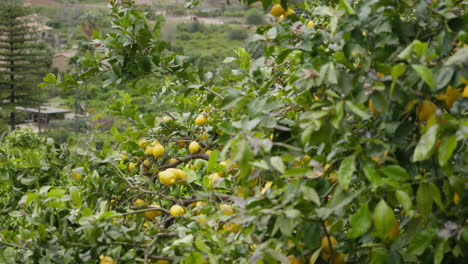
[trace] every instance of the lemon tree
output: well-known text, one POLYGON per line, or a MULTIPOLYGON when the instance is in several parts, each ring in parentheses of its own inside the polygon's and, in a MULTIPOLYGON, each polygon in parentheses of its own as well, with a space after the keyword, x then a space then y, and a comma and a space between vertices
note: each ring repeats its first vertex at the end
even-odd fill
MULTIPOLYGON (((120 96, 109 107, 113 114, 125 120, 125 126, 113 126, 103 141, 85 140, 86 144, 40 144, 2 145, 1 169, 8 180, 2 186, 8 201, 3 206, 0 238, 0 261, 6 263, 404 263, 456 263, 465 260, 468 240, 466 191, 468 119, 468 59, 467 6, 465 2, 412 0, 396 1, 265 1, 246 1, 246 5, 261 2, 275 19, 273 23, 259 27, 251 38, 251 46, 263 48, 261 56, 239 47, 236 56, 222 61, 237 69, 230 72, 204 72, 191 66, 179 55, 169 52, 159 36, 161 23, 150 23, 130 2, 110 3, 115 31, 103 36, 95 35, 95 41, 101 45, 95 55, 85 57, 81 74, 60 76, 48 75, 43 80, 49 85, 72 87, 101 78, 104 85, 120 85, 120 96), (141 114, 127 91, 139 80, 158 77, 165 81, 154 88, 151 113, 141 114), (33 152, 38 163, 24 155, 33 152)), ((20 135, 15 142, 29 141, 30 133, 20 135)), ((95 131, 84 137, 93 139, 95 131)))

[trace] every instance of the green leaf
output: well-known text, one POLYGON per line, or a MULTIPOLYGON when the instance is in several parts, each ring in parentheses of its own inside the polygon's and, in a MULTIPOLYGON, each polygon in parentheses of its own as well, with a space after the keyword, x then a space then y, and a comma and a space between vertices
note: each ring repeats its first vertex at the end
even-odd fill
POLYGON ((436 88, 436 84, 433 78, 432 72, 428 68, 423 65, 412 65, 412 67, 417 73, 420 77, 431 89, 433 92, 436 88))
POLYGON ((192 251, 188 257, 182 261, 182 263, 187 264, 202 264, 203 262, 203 255, 201 253, 194 251, 192 251))
POLYGON ((339 183, 345 190, 348 189, 350 183, 354 172, 355 170, 355 157, 356 156, 353 155, 346 157, 341 163, 340 167, 337 173, 339 183))
POLYGON ((392 208, 389 207, 386 202, 382 199, 377 205, 373 213, 373 217, 375 229, 375 232, 377 236, 383 239, 387 238, 393 227, 394 223, 396 220, 392 208))
POLYGON ((438 152, 438 159, 439 163, 442 167, 446 166, 448 161, 449 161, 452 156, 454 151, 456 148, 457 144, 457 140, 456 135, 452 135, 454 136, 448 136, 444 137, 439 147, 438 152))
POLYGON ((301 186, 301 188, 303 195, 303 199, 307 201, 311 201, 320 206, 320 200, 319 196, 316 191, 316 190, 305 185, 301 186))
POLYGON ((59 198, 65 195, 66 193, 66 191, 62 189, 60 189, 56 188, 58 189, 53 189, 48 192, 46 196, 47 197, 52 197, 59 198))
POLYGON ((431 182, 429 185, 433 198, 433 199, 437 205, 438 205, 440 209, 445 210, 445 207, 443 203, 441 198, 441 194, 439 189, 435 184, 431 182))
POLYGON ((444 64, 446 66, 454 64, 466 64, 468 60, 468 47, 464 47, 460 49, 454 54, 445 61, 444 64))
POLYGON ((274 168, 280 172, 280 173, 284 173, 285 167, 282 159, 280 158, 282 157, 275 156, 270 158, 270 162, 273 167, 274 168))
POLYGON ((45 83, 55 84, 57 80, 55 75, 52 73, 48 73, 43 79, 43 81, 47 82, 45 83))
POLYGON ((346 106, 355 114, 364 120, 369 119, 371 116, 368 112, 366 108, 351 101, 346 101, 346 106))
POLYGON ((416 194, 416 202, 418 210, 424 215, 426 216, 432 212, 433 197, 430 186, 428 183, 421 183, 419 187, 416 194))
POLYGON ((346 11, 344 12, 348 15, 354 15, 355 13, 355 12, 351 5, 348 1, 349 0, 340 0, 339 7, 341 9, 346 11))
POLYGON ((398 201, 402 206, 404 210, 408 211, 412 210, 412 201, 410 196, 405 192, 401 190, 397 190, 395 193, 396 197, 398 201))
POLYGON ((78 189, 75 189, 71 191, 71 196, 72 200, 75 205, 75 206, 80 207, 82 206, 82 199, 80 193, 78 189))
POLYGON ((437 138, 439 126, 437 125, 432 125, 421 138, 418 143, 418 144, 415 149, 413 155, 413 160, 414 162, 426 160, 427 159, 431 156, 433 148, 437 138))
POLYGON ((382 178, 380 173, 374 167, 370 165, 367 165, 363 168, 364 174, 368 180, 369 180, 373 187, 378 187, 384 184, 384 182, 382 178))
POLYGON ((372 220, 370 211, 367 203, 360 207, 360 209, 351 217, 350 222, 351 228, 348 232, 348 238, 352 238, 350 239, 356 238, 366 233, 370 228, 372 224, 372 220))
POLYGON ((392 78, 396 80, 397 79, 405 72, 407 67, 403 62, 392 67, 391 72, 392 78))
POLYGON ((393 180, 400 181, 405 181, 409 180, 409 176, 405 169, 401 167, 398 165, 390 165, 380 169, 380 171, 381 173, 393 180))
POLYGON ((210 248, 206 245, 200 236, 196 236, 198 237, 196 238, 194 243, 195 243, 196 248, 197 248, 201 251, 206 253, 210 252, 210 248))
POLYGON ((340 128, 339 127, 340 122, 342 119, 344 115, 344 107, 342 103, 337 103, 335 106, 335 111, 330 120, 331 125, 336 129, 340 128))
POLYGON ((208 162, 207 170, 211 172, 212 171, 217 167, 218 155, 218 151, 216 150, 210 154, 208 162))
POLYGON ((434 264, 438 264, 442 263, 443 257, 444 257, 445 247, 447 243, 447 240, 443 239, 445 240, 439 240, 435 248, 434 253, 434 264))
POLYGON ((322 248, 321 246, 320 248, 319 248, 315 251, 314 252, 311 256, 309 260, 309 264, 315 264, 317 260, 320 255, 322 248))
POLYGON ((424 229, 419 232, 416 233, 416 234, 410 243, 408 243, 408 247, 405 253, 405 255, 416 256, 423 254, 426 249, 432 244, 432 240, 435 235, 435 231, 432 229, 424 229))

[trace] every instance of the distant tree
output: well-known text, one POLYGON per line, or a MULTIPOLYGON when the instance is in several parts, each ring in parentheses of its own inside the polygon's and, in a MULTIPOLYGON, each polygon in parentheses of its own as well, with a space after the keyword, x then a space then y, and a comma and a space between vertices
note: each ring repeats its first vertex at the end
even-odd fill
POLYGON ((245 16, 246 22, 246 24, 253 25, 260 25, 265 23, 264 13, 260 9, 254 8, 252 8, 248 10, 245 16))
POLYGON ((2 111, 9 112, 9 121, 11 129, 15 128, 16 121, 15 106, 34 106, 39 104, 38 100, 40 93, 37 86, 40 82, 43 75, 49 70, 51 62, 51 57, 44 42, 39 41, 31 22, 27 17, 29 13, 27 8, 23 7, 20 1, 12 0, 2 0, 0 3, 0 104, 2 111))

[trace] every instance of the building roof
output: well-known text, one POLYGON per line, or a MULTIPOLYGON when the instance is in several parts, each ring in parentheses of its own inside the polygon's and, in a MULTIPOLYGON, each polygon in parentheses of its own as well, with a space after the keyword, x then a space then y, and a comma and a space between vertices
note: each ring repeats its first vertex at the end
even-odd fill
POLYGON ((40 108, 40 112, 38 108, 32 108, 16 107, 17 110, 33 113, 37 113, 49 115, 49 114, 68 113, 72 111, 70 110, 60 108, 56 108, 52 107, 41 106, 40 108))

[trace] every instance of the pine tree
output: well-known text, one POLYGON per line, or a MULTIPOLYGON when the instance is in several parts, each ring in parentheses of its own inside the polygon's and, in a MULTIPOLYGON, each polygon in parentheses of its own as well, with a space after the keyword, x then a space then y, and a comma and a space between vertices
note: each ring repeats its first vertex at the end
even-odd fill
POLYGON ((27 8, 22 5, 21 1, 13 0, 2 0, 0 3, 0 105, 3 112, 9 112, 9 121, 11 129, 15 129, 16 119, 15 106, 32 107, 39 105, 40 92, 38 85, 45 73, 49 70, 51 62, 51 57, 45 43, 41 42, 36 35, 30 21, 27 17, 30 14, 27 8))

